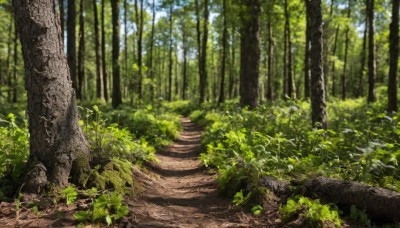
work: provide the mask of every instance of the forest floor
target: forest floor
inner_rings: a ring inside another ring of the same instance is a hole
[[[158,164],[147,164],[145,170],[134,168],[133,173],[134,182],[138,184],[133,188],[134,196],[125,198],[130,210],[129,215],[121,220],[116,226],[123,227],[234,227],[277,227],[279,222],[277,210],[272,210],[261,216],[254,216],[231,204],[230,200],[219,196],[217,189],[217,174],[215,170],[205,168],[201,163],[200,158],[202,129],[193,123],[187,118],[181,118],[183,130],[178,138],[173,144],[156,154],[158,160]],[[46,206],[46,202],[52,201],[50,197],[39,200],[45,205],[40,207],[39,211],[35,211],[26,203],[21,203],[18,207],[15,203],[0,202],[0,227],[74,227],[78,224],[73,218],[73,214],[89,203],[84,199],[78,200],[73,204],[68,206],[60,204],[56,208],[50,203]],[[84,227],[99,227],[99,225],[87,225]]]
[[[128,224],[135,227],[245,227],[274,226],[270,219],[276,216],[269,217],[270,221],[268,221],[266,216],[255,217],[248,213],[244,212],[230,203],[229,199],[218,196],[216,179],[217,175],[215,171],[207,169],[202,165],[199,159],[201,147],[201,139],[202,129],[186,118],[182,118],[183,131],[181,132],[180,136],[172,145],[156,154],[159,163],[155,165],[150,166],[148,173],[144,175],[140,172],[134,172],[134,177],[141,179],[143,186],[141,197],[137,198],[129,203],[131,214]]]

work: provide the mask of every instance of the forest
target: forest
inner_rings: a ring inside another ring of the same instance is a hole
[[[0,0],[0,82],[0,227],[327,227],[400,227],[400,127],[398,110],[399,20],[400,0],[91,0]]]

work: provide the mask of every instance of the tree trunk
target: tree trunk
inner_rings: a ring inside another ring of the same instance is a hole
[[[127,87],[129,87],[128,72],[128,0],[124,0],[123,7],[124,5],[124,75],[123,80],[124,78],[123,87],[123,97],[125,97],[126,86]],[[128,83],[125,82],[128,81]]]
[[[268,54],[267,71],[268,69],[267,78],[267,87],[266,96],[267,100],[272,101],[274,97],[273,88],[273,84],[272,86],[273,80],[273,73],[272,69],[273,59],[273,49],[274,47],[272,35],[272,27],[271,18],[269,15],[268,27]]]
[[[306,98],[310,98],[310,42],[311,36],[310,38],[311,33],[310,28],[310,18],[307,17],[306,20],[306,33],[305,38],[306,36],[305,50],[304,69],[304,97]]]
[[[369,25],[368,38],[369,46],[368,67],[368,102],[376,102],[375,87],[376,65],[375,60],[375,54],[374,27],[374,1],[376,0],[369,0],[368,21]]]
[[[106,55],[105,32],[105,0],[102,0],[101,5],[101,29],[102,27],[101,34],[101,56],[102,60],[101,62],[102,66],[103,86],[103,92],[104,98],[107,103],[108,99],[108,95],[107,76],[107,70]]]
[[[60,17],[61,31],[61,39],[63,43],[64,41],[64,30],[65,32],[64,23],[64,0],[58,0],[60,15],[59,13]]]
[[[347,27],[345,34],[345,44],[344,63],[343,72],[341,78],[341,86],[342,100],[345,100],[346,98],[346,85],[347,71],[346,73],[347,67],[348,51],[349,45],[349,41],[350,23]],[[347,17],[350,21],[351,17],[351,0],[348,0],[348,6]]]
[[[231,61],[229,75],[229,97],[230,99],[234,98],[235,79],[235,59],[236,57],[235,52],[236,38],[235,40],[236,30],[234,22],[232,22],[232,30],[231,39],[232,43],[231,48]]]
[[[173,54],[172,56],[173,48],[173,10],[173,6],[171,3],[170,10],[169,14],[170,12],[169,25],[170,25],[169,30],[169,55],[168,82],[168,88],[167,99],[168,101],[172,101],[172,76],[173,58]]]
[[[366,11],[364,31],[363,37],[363,41],[361,57],[361,66],[359,74],[359,82],[357,92],[357,97],[362,96],[363,96],[364,92],[364,72],[366,59],[367,47],[367,40],[368,22],[368,0],[366,0]]]
[[[54,0],[36,0],[34,4],[27,0],[13,1],[18,28],[20,36],[25,64],[26,86],[28,98],[28,108],[30,139],[30,152],[29,163],[34,167],[27,174],[23,188],[25,192],[39,193],[43,191],[45,186],[50,182],[61,187],[67,186],[70,173],[73,169],[73,180],[82,181],[87,178],[83,174],[89,171],[89,153],[88,144],[79,125],[79,120],[76,103],[75,92],[71,86],[71,79],[68,65],[64,55],[59,18],[54,13]]]
[[[364,210],[369,216],[382,222],[400,222],[400,210],[398,210],[398,205],[400,205],[400,194],[386,189],[372,187],[362,183],[351,181],[346,181],[323,177],[318,177],[310,179],[303,183],[287,183],[268,176],[260,178],[260,185],[269,189],[276,195],[284,197],[301,192],[309,197],[322,199],[325,201],[336,203],[340,207],[345,207],[349,208],[353,205],[360,209]]]
[[[77,94],[77,98],[81,100],[83,99],[83,89],[85,74],[85,69],[84,71],[85,65],[85,59],[84,55],[85,51],[85,39],[84,22],[84,18],[83,14],[84,8],[83,0],[80,0],[80,4],[79,25],[79,37],[78,58],[78,83]]]
[[[113,78],[112,101],[112,106],[115,108],[122,104],[121,92],[120,85],[120,67],[119,63],[120,45],[120,34],[119,11],[119,0],[111,0],[112,16],[112,52]]]
[[[200,77],[200,103],[202,103],[205,101],[207,85],[207,44],[208,38],[209,10],[208,8],[209,0],[204,0],[203,23],[203,34],[201,48],[202,48],[201,55],[201,71],[202,73]]]
[[[12,49],[11,44],[12,46],[13,24],[13,17],[11,13],[11,15],[9,29],[8,34],[7,49],[6,68],[6,80],[8,88],[7,89],[7,98],[9,103],[11,103],[11,89],[12,85],[11,76],[12,75],[11,70],[11,55]]]
[[[152,22],[150,46],[150,50],[149,65],[148,63],[149,69],[149,74],[151,82],[150,87],[150,100],[153,101],[154,99],[154,88],[153,84],[155,83],[154,78],[153,59],[154,40],[155,24],[156,11],[155,6],[155,0],[153,0],[152,9]]]
[[[285,24],[287,48],[287,67],[286,65],[287,73],[287,82],[286,80],[287,86],[287,93],[288,97],[292,98],[293,96],[293,85],[292,66],[292,46],[290,28],[290,14],[289,12],[287,0],[285,0]]]
[[[322,60],[323,56],[323,26],[322,15],[321,0],[312,0],[306,1],[307,13],[307,17],[309,17],[310,24],[311,42],[310,58],[311,74],[311,92],[312,126],[315,127],[325,129],[327,128],[327,120],[326,107],[324,81]]]
[[[332,96],[334,97],[336,95],[336,91],[335,68],[335,60],[332,60],[332,67],[331,71],[332,83]],[[334,41],[334,46],[332,52],[332,56],[335,56],[337,47],[337,43],[339,35],[340,25],[338,25],[336,29]]]
[[[400,0],[392,0],[392,21],[390,25],[390,65],[388,85],[388,112],[396,112],[398,108],[397,89],[398,62],[399,52],[399,10]]]
[[[141,100],[143,96],[142,91],[143,80],[142,67],[142,47],[143,27],[143,1],[145,0],[140,0],[140,12],[139,12],[137,0],[135,0],[135,5],[137,29],[138,40],[137,41],[137,48],[138,46],[137,52],[139,73],[138,78],[138,91],[139,99]]]
[[[99,99],[103,98],[102,81],[101,63],[100,46],[99,29],[99,25],[97,7],[97,0],[93,0],[92,2],[93,6],[94,22],[95,40],[95,52],[96,72],[96,97]]]
[[[187,88],[188,84],[187,79],[187,59],[188,47],[188,43],[186,29],[185,22],[183,22],[182,35],[183,54],[183,82],[181,96],[183,101],[184,100],[186,99]]]
[[[202,62],[202,58],[201,39],[201,31],[200,26],[201,28],[200,15],[200,9],[199,0],[195,0],[195,5],[196,23],[197,37],[198,55],[198,59],[199,75],[199,79],[200,101],[200,103],[202,99],[205,100],[201,96],[203,88],[201,87],[202,83],[203,75],[202,69],[203,71]]]
[[[259,19],[261,8],[261,0],[245,0],[243,4],[243,9],[241,17],[242,24],[241,27],[241,41],[240,86],[240,102],[242,106],[247,106],[251,109],[257,108],[258,104],[259,70],[260,58],[259,35]]]
[[[218,103],[223,103],[225,100],[225,77],[226,65],[227,45],[227,39],[228,35],[227,24],[227,0],[223,0],[223,25],[222,44],[222,57],[221,72],[220,91]]]
[[[77,86],[78,86],[77,82],[76,73],[76,11],[75,0],[68,0],[67,25],[67,56],[68,64],[70,68],[70,73],[72,82],[72,86],[77,92]]]
[[[12,103],[17,103],[17,89],[18,85],[17,80],[17,74],[18,56],[18,33],[16,24],[15,22],[14,37],[14,56],[13,73],[13,82],[12,86],[13,90]]]

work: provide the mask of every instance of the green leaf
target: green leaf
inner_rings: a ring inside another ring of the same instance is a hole
[[[84,221],[89,220],[91,216],[91,212],[89,211],[79,211],[75,213],[74,214],[73,216],[75,220],[80,221]]]

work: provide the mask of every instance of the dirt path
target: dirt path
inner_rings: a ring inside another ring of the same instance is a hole
[[[159,164],[149,172],[150,176],[154,173],[160,178],[154,178],[146,177],[147,181],[143,189],[142,197],[134,201],[129,203],[132,215],[128,222],[135,227],[248,227],[261,226],[261,221],[232,207],[229,200],[221,198],[217,195],[216,175],[203,167],[199,159],[201,134],[202,130],[186,118],[182,118],[183,131],[178,139],[169,147],[165,150],[157,153]]]

